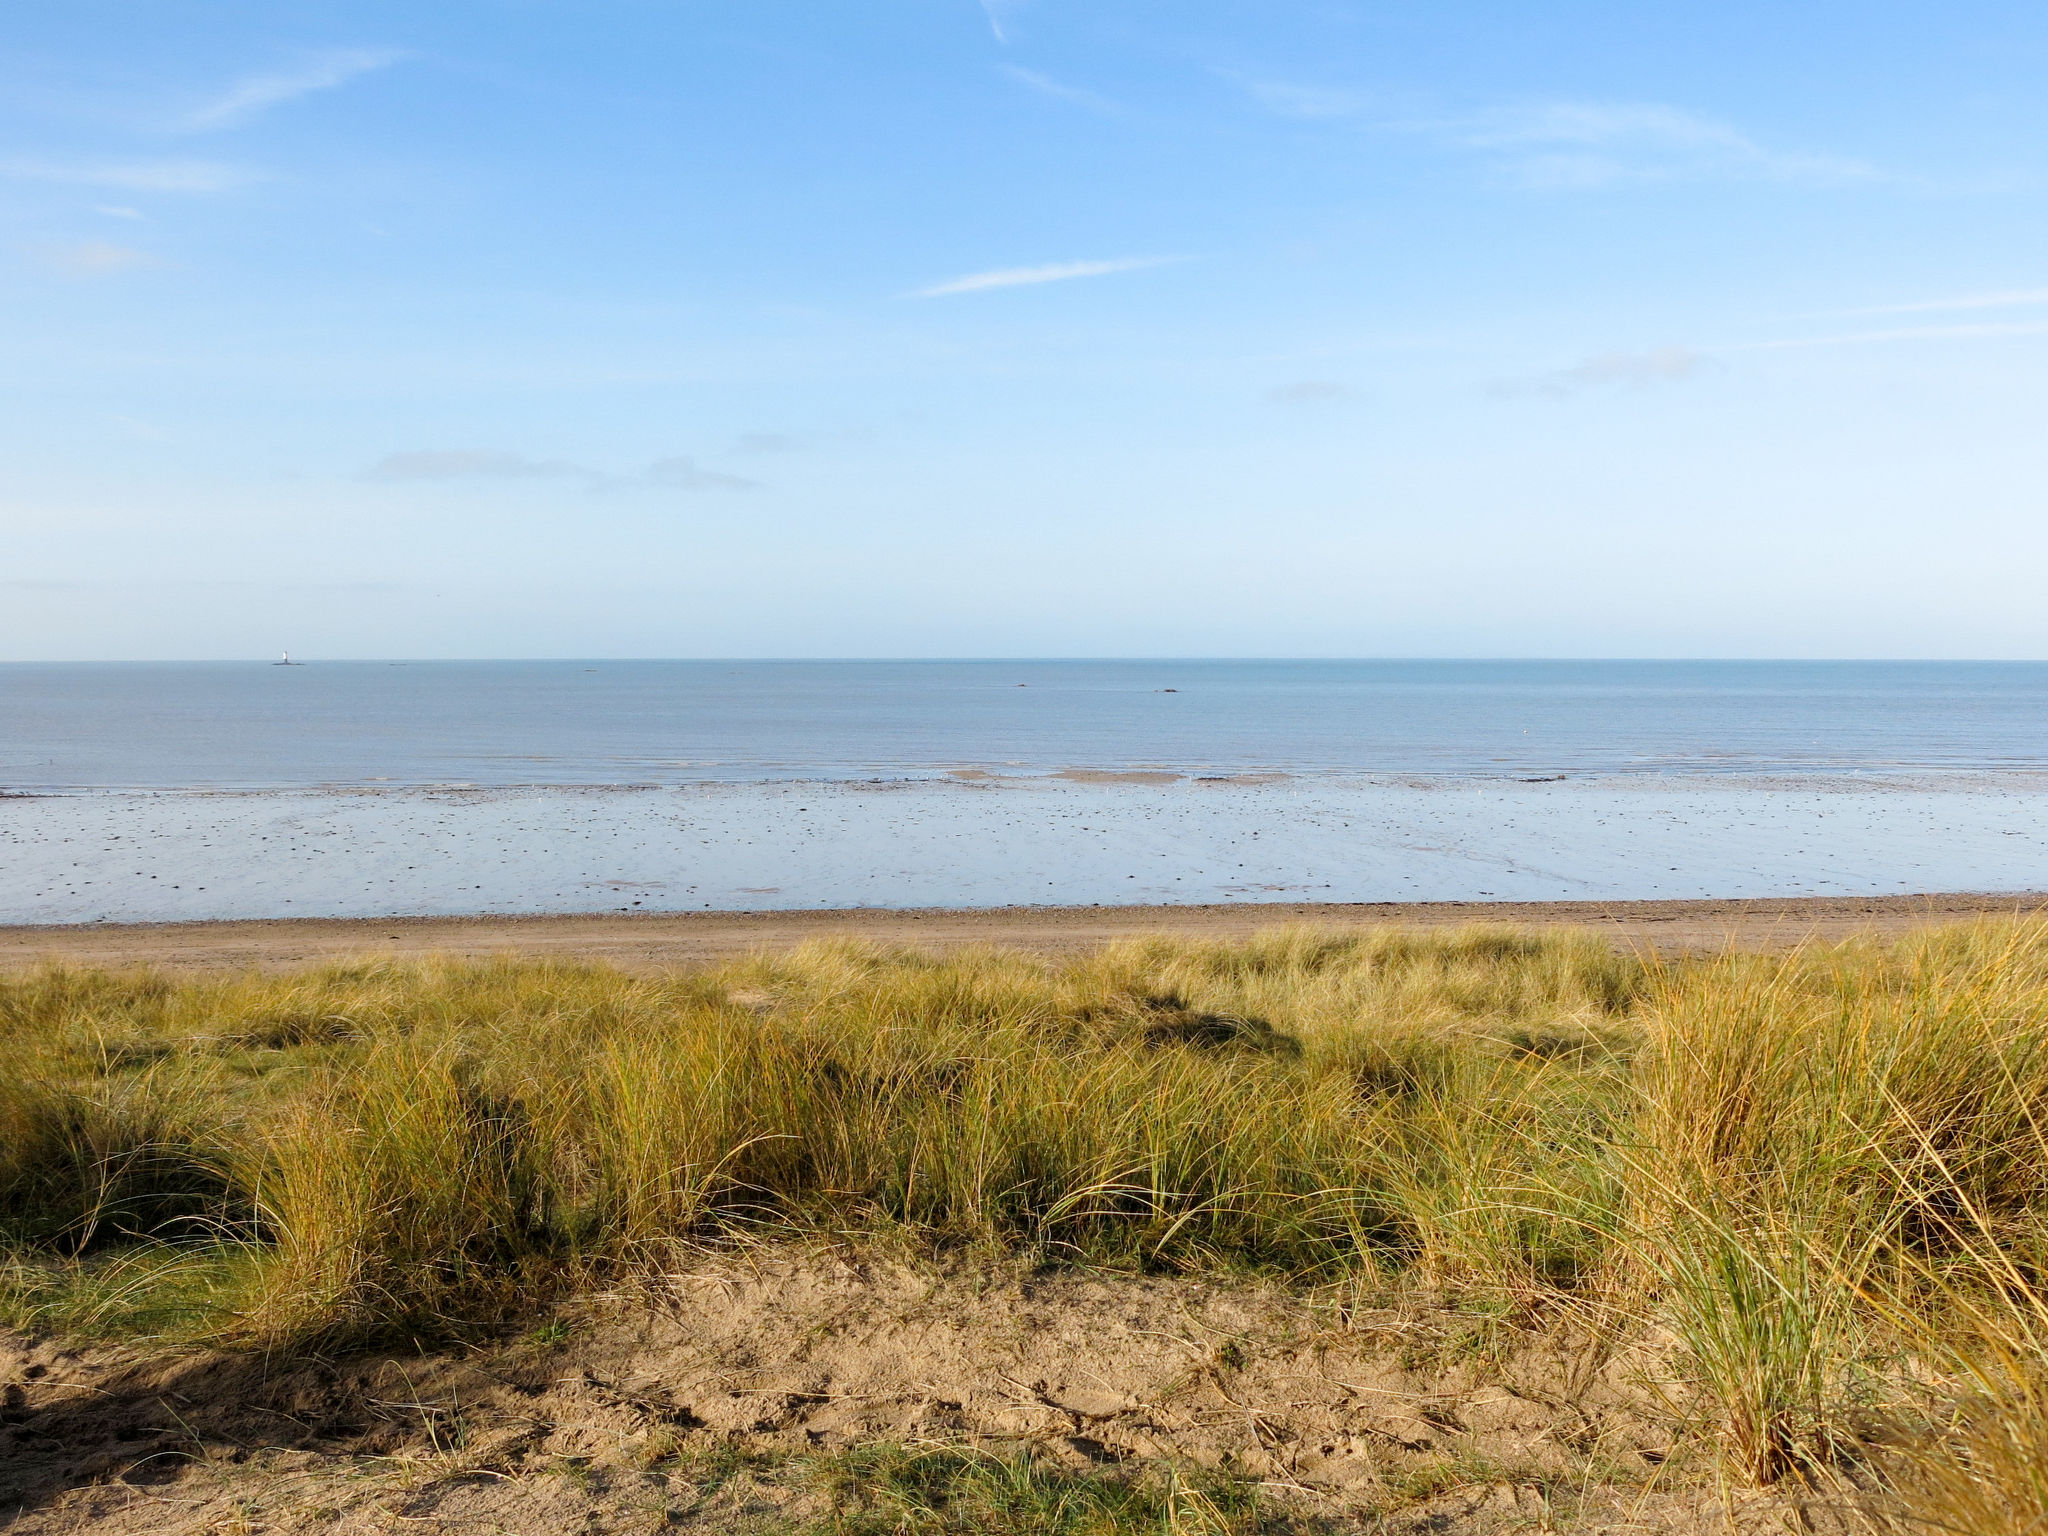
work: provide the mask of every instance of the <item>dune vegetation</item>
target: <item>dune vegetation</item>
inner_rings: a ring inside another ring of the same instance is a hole
[[[1897,1530],[2040,1531],[2048,1513],[2048,928],[1996,922],[1929,931],[1908,941],[1665,961],[1616,953],[1591,934],[1276,931],[1240,945],[1149,939],[1057,961],[987,950],[939,958],[839,943],[663,977],[540,963],[339,966],[296,975],[190,979],[49,969],[0,982],[0,1314],[17,1327],[241,1350],[332,1352],[443,1341],[528,1324],[550,1301],[657,1272],[707,1248],[813,1237],[1107,1270],[1252,1273],[1336,1299],[1418,1298],[1513,1329],[1666,1341],[1659,1393],[1679,1438],[1705,1448],[1729,1484],[1834,1490],[1868,1522]]]

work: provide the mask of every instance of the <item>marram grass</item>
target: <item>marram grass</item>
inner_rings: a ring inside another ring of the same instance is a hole
[[[7,1304],[18,1318],[276,1348],[428,1337],[509,1322],[549,1297],[671,1261],[678,1249],[782,1233],[891,1233],[934,1248],[992,1244],[1063,1262],[1180,1270],[1255,1269],[1311,1285],[1417,1290],[1534,1325],[1551,1316],[1670,1339],[1670,1401],[1743,1481],[1822,1476],[1860,1458],[1875,1419],[1927,1426],[1889,1476],[1901,1492],[1885,1517],[1910,1521],[1914,1500],[1975,1498],[1972,1528],[1996,1531],[1979,1506],[2041,1500],[2041,1284],[2048,1234],[2048,929],[1991,922],[1876,944],[1670,962],[1619,955],[1591,935],[1476,929],[1430,935],[1280,930],[1237,945],[1143,940],[1060,961],[982,950],[939,959],[843,942],[658,979],[556,963],[370,964],[202,981],[50,970],[0,982],[0,1216]]]

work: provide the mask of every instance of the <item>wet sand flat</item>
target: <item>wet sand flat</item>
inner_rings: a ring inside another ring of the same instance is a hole
[[[347,788],[254,792],[120,792],[0,797],[0,924],[160,923],[224,919],[438,917],[717,912],[1480,902],[1528,903],[1904,896],[1927,892],[2021,893],[2048,890],[2048,773],[1777,778],[1653,775],[1521,780],[1505,777],[1216,779],[1074,772],[1031,777],[634,786]]]

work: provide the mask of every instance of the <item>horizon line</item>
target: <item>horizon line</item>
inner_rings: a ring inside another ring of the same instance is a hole
[[[2048,656],[1779,655],[1399,654],[1146,654],[778,655],[549,655],[521,656],[335,655],[291,662],[295,666],[340,665],[519,665],[562,664],[791,665],[1253,664],[1397,664],[1840,665],[2048,665]],[[280,666],[266,653],[256,656],[0,658],[0,667],[65,666]]]

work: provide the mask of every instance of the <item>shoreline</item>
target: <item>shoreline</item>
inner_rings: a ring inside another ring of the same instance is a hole
[[[255,799],[293,797],[472,797],[724,792],[759,790],[878,791],[944,787],[1021,790],[1063,785],[1339,788],[1476,789],[1567,783],[1586,787],[1877,792],[1934,788],[1983,790],[2048,789],[2048,763],[1832,763],[1753,762],[1616,765],[1433,765],[1373,767],[1287,764],[1222,765],[1173,761],[1024,766],[1020,764],[886,765],[746,771],[628,775],[605,777],[439,779],[386,777],[261,781],[130,782],[126,781],[12,782],[0,788],[0,802],[112,799]]]
[[[1149,933],[1223,940],[1291,924],[1343,929],[1402,927],[1425,929],[1479,923],[1596,929],[1620,947],[1695,954],[1725,948],[1778,952],[1809,940],[1896,936],[1926,925],[1982,917],[2048,915],[2048,891],[2014,895],[1973,893],[1706,900],[1406,902],[875,908],[685,912],[302,918],[0,926],[0,974],[51,962],[111,968],[145,965],[180,971],[287,970],[346,958],[575,959],[652,972],[839,937],[943,952],[985,945],[1058,956]]]

